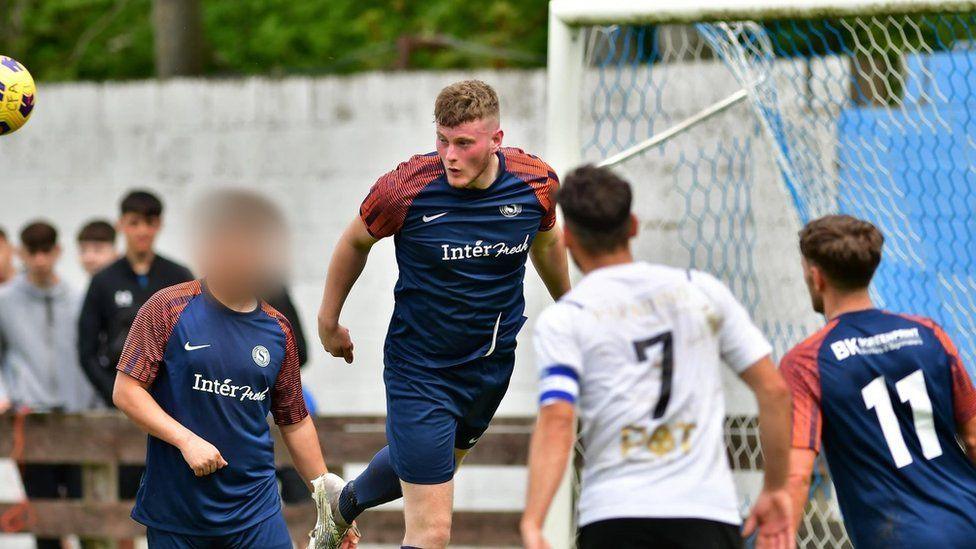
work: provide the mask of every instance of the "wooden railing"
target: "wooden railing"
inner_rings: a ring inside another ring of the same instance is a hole
[[[120,464],[144,464],[147,437],[134,424],[115,412],[83,415],[35,414],[24,416],[20,433],[15,433],[16,418],[11,415],[0,416],[0,456],[9,456],[18,449],[18,462],[36,464],[77,464],[83,467],[83,499],[33,500],[29,502],[29,521],[23,531],[47,537],[74,535],[99,541],[102,546],[112,547],[114,540],[144,536],[144,528],[129,517],[133,502],[117,500],[117,469]],[[383,417],[318,417],[315,422],[329,467],[338,472],[345,463],[366,463],[386,443]],[[464,464],[504,466],[520,466],[526,463],[528,440],[533,422],[532,418],[498,418]],[[457,511],[453,518],[452,543],[460,545],[479,545],[500,546],[519,544],[518,512],[479,512]],[[366,536],[363,542],[399,544],[404,532],[401,512],[372,510],[364,514],[359,521]],[[315,519],[314,506],[309,502],[285,506],[284,513],[294,540],[303,548]],[[276,460],[279,465],[290,465],[290,459],[274,427]],[[14,509],[16,504],[1,503],[0,516]]]

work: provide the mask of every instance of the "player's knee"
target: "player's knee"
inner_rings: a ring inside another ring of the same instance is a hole
[[[423,547],[437,548],[446,547],[450,541],[451,531],[451,518],[449,515],[440,517],[434,516],[427,517],[422,524],[422,537],[424,541]]]

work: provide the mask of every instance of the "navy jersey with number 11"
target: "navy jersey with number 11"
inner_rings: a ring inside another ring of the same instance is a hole
[[[976,546],[976,469],[957,442],[957,427],[976,417],[976,391],[950,339],[940,327],[927,318],[899,315],[872,309],[843,314],[785,355],[781,368],[794,396],[793,447],[818,451],[822,442],[848,532],[856,547],[901,548],[959,548]]]

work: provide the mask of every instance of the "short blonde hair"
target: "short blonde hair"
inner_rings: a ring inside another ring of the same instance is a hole
[[[441,90],[435,102],[434,116],[436,124],[452,128],[471,121],[490,118],[499,119],[499,101],[495,90],[485,82],[478,80],[465,80],[450,85]]]

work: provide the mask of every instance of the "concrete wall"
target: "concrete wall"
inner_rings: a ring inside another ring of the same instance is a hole
[[[242,185],[267,192],[289,213],[293,232],[292,291],[310,343],[311,361],[303,376],[325,414],[385,414],[381,372],[382,343],[392,308],[392,288],[396,278],[391,239],[376,245],[365,272],[346,304],[343,320],[353,333],[357,358],[353,366],[327,356],[317,345],[315,318],[331,248],[377,177],[413,154],[434,149],[433,98],[444,85],[472,74],[445,73],[366,74],[347,78],[309,78],[229,80],[40,85],[35,112],[27,127],[0,140],[0,225],[13,233],[34,216],[50,218],[62,231],[66,252],[60,269],[79,290],[86,284],[76,260],[73,235],[89,217],[115,217],[118,201],[129,187],[147,187],[160,193],[166,204],[165,225],[159,245],[162,254],[191,263],[183,221],[196,196],[215,185]],[[544,76],[542,72],[474,73],[498,87],[501,97],[507,143],[541,154],[544,149]],[[525,333],[516,378],[501,414],[532,414],[534,380]],[[527,278],[530,318],[546,303],[541,284],[533,271]]]

